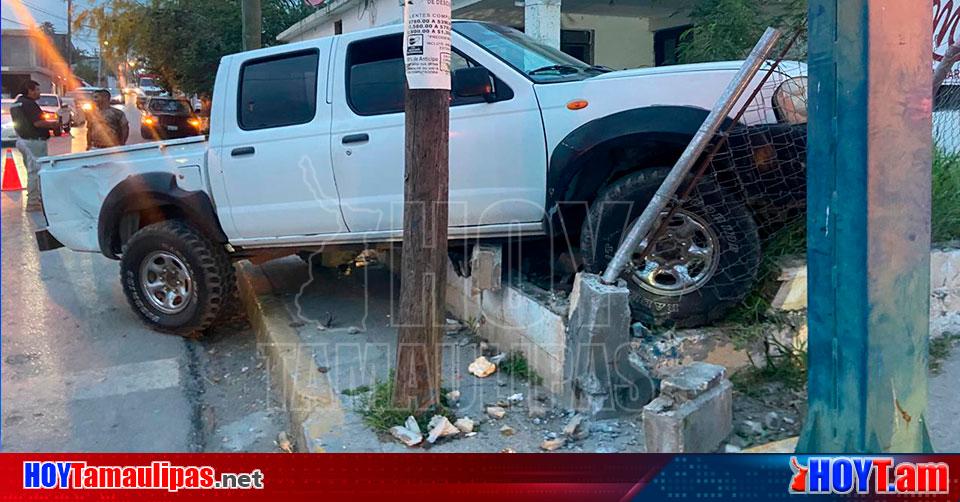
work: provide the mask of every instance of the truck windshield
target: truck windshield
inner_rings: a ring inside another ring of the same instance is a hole
[[[454,30],[505,62],[537,83],[546,83],[582,80],[609,71],[605,68],[591,66],[556,49],[540,43],[521,32],[511,28],[479,22],[459,21],[453,24]]]
[[[185,101],[181,100],[169,100],[151,99],[149,102],[149,107],[150,111],[158,113],[189,114],[190,110],[189,104]]]
[[[56,96],[46,95],[42,95],[37,99],[37,103],[39,106],[54,107],[59,107],[59,101]]]

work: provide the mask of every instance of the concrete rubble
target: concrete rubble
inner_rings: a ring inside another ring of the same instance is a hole
[[[395,426],[390,428],[389,431],[391,435],[406,445],[411,447],[421,443],[423,439],[422,433],[416,420],[413,416],[409,416],[406,420],[404,426]]]
[[[680,369],[676,374],[666,377],[661,383],[661,395],[643,407],[643,421],[647,453],[661,453],[672,452],[679,453],[712,452],[732,433],[732,385],[725,377],[725,371],[723,367],[706,363],[695,362]]]
[[[568,404],[595,417],[611,416],[626,412],[636,412],[653,398],[655,391],[653,380],[642,366],[630,361],[631,318],[629,303],[629,290],[622,279],[617,285],[605,285],[597,275],[581,273],[576,276],[570,297],[564,363],[565,399]]]

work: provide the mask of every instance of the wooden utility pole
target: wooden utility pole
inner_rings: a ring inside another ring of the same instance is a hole
[[[261,48],[262,18],[261,4],[260,0],[241,0],[241,5],[243,36],[243,51],[252,50]]]
[[[405,101],[405,171],[403,233],[397,362],[393,402],[396,407],[423,410],[439,402],[442,327],[444,322],[447,259],[449,127],[450,78],[449,74],[450,4],[429,0],[407,0],[405,7],[405,59],[407,82]]]
[[[808,414],[797,450],[801,452],[836,453],[920,452],[931,449],[926,427],[928,335],[929,331],[932,125],[931,120],[931,9],[918,3],[899,0],[810,0],[809,72],[810,105],[807,206],[809,327]]]

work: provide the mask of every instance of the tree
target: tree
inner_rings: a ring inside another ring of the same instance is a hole
[[[793,29],[805,25],[807,13],[807,0],[699,0],[690,14],[694,26],[682,35],[678,51],[680,63],[693,63],[714,61],[743,59],[751,50],[767,26]]]
[[[165,87],[193,94],[207,95],[211,93],[219,61],[225,55],[242,51],[242,27],[239,0],[152,0],[148,3],[141,4],[133,0],[111,0],[79,14],[75,25],[78,29],[93,29],[98,31],[100,38],[109,44],[103,47],[105,60],[114,64],[132,57],[142,61],[142,68],[157,75]],[[263,0],[263,46],[277,45],[276,35],[315,10],[303,2],[292,0]]]

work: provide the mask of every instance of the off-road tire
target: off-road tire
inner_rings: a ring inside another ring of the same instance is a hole
[[[212,242],[191,226],[179,220],[168,220],[146,226],[134,234],[123,247],[121,261],[121,280],[126,298],[133,309],[148,326],[157,331],[185,336],[191,336],[205,329],[217,320],[229,299],[235,295],[236,282],[234,270],[228,254],[221,246]],[[193,289],[187,305],[179,312],[171,314],[160,311],[147,298],[140,279],[140,270],[144,260],[154,251],[163,251],[179,259],[186,267],[192,280]]]
[[[715,234],[719,251],[713,259],[717,260],[714,274],[696,289],[679,295],[662,295],[643,288],[631,279],[627,280],[633,317],[649,325],[660,326],[695,327],[711,323],[721,318],[734,306],[741,302],[753,286],[760,261],[761,248],[756,224],[746,205],[732,194],[724,194],[713,177],[705,176],[682,209],[701,217]],[[667,166],[644,169],[620,178],[603,189],[591,205],[582,229],[580,242],[586,271],[602,273],[613,256],[630,224],[640,215],[670,170]]]

